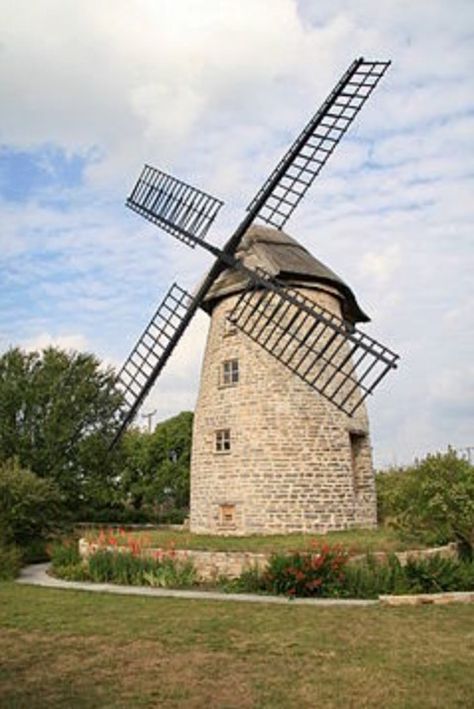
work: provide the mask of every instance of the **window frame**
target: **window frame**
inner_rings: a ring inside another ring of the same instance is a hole
[[[219,455],[223,455],[231,453],[231,432],[230,428],[223,428],[215,430],[214,443],[214,452]]]
[[[223,361],[221,365],[220,380],[220,385],[223,387],[230,387],[235,386],[239,383],[240,379],[240,366],[238,358],[232,358]]]

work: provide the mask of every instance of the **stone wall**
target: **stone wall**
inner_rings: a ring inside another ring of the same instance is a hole
[[[256,567],[264,571],[271,555],[270,553],[208,551],[200,550],[183,550],[177,549],[172,552],[175,559],[179,561],[192,560],[198,576],[201,581],[212,581],[221,576],[231,579],[239,577],[243,571]],[[408,558],[421,559],[435,555],[439,555],[445,558],[457,558],[457,545],[453,543],[442,547],[401,552],[395,553],[402,565],[406,564]],[[105,548],[81,538],[79,542],[79,551],[82,558],[86,559],[98,549]],[[148,549],[142,552],[154,557],[157,553],[170,554],[170,550],[154,549]],[[129,553],[129,547],[106,547],[110,552]],[[381,562],[389,555],[380,551],[372,555]],[[350,559],[349,563],[362,559],[366,555],[355,555]]]
[[[358,526],[374,527],[376,523],[376,500],[367,415],[363,405],[351,419],[291,372],[247,336],[228,327],[227,316],[238,296],[230,296],[220,301],[214,309],[203,364],[199,395],[194,421],[191,473],[191,503],[190,524],[192,532],[222,534],[268,534],[298,532],[321,532]],[[331,288],[303,288],[299,292],[340,316],[340,300]],[[223,362],[238,359],[239,379],[238,384],[225,384],[223,377]],[[216,431],[230,431],[230,451],[216,452]]]

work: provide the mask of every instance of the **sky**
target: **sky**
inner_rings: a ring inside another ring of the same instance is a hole
[[[220,246],[240,221],[253,195],[354,58],[391,60],[393,64],[285,229],[350,284],[372,321],[362,329],[401,355],[398,371],[389,374],[368,403],[376,466],[403,464],[433,451],[474,445],[474,291],[473,284],[474,150],[474,1],[463,0],[209,0],[0,0],[0,353],[15,345],[34,350],[50,345],[95,352],[105,363],[120,367],[173,280],[192,291],[210,264],[209,255],[190,249],[124,207],[124,202],[146,162],[226,201],[207,238]],[[209,318],[201,312],[193,321],[139,415],[156,410],[155,421],[194,407]]]

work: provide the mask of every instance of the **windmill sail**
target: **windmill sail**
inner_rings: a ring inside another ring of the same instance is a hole
[[[147,164],[125,204],[131,209],[193,248],[197,244],[218,257],[193,297],[174,283],[118,375],[117,383],[124,396],[115,443],[125,428],[132,420],[194,314],[203,302],[218,276],[227,266],[246,272],[250,284],[231,313],[236,325],[342,410],[352,414],[388,371],[396,365],[397,356],[371,338],[355,330],[348,332],[346,323],[298,294],[268,280],[265,274],[254,274],[234,258],[244,234],[257,217],[281,230],[303,197],[391,63],[358,59],[349,68],[321,107],[296,140],[251,202],[244,218],[221,250],[204,240],[223,202]]]
[[[308,299],[292,288],[285,288],[260,270],[259,275],[267,280],[266,289],[261,282],[250,282],[248,288],[241,294],[229,316],[231,322],[299,377],[344,412],[352,416],[389,370],[396,367],[398,356],[376,340],[361,332],[321,306]]]
[[[126,201],[126,205],[139,214],[193,248],[197,240],[203,240],[223,203],[214,197],[146,164],[130,196]]]
[[[188,323],[198,308],[195,299],[175,282],[171,287],[144,331],[118,374],[116,386],[123,396],[123,402],[118,412],[119,424],[112,445],[114,444],[128,424],[132,421],[138,410],[175,347]]]
[[[349,68],[331,93],[283,157],[248,207],[254,218],[258,218],[279,229],[283,227],[333,152],[337,145],[388,68],[390,62],[367,61],[358,58]]]

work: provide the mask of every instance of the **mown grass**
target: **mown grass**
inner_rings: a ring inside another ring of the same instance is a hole
[[[330,544],[341,544],[353,553],[362,553],[380,551],[390,552],[423,547],[422,543],[415,543],[400,538],[394,530],[380,528],[375,530],[368,530],[360,529],[334,532],[330,532],[324,535],[306,534],[235,536],[220,537],[211,535],[194,534],[188,531],[170,530],[160,530],[127,532],[127,538],[138,537],[141,541],[141,546],[147,547],[188,549],[218,551],[281,552],[303,550],[310,548],[313,541]],[[98,530],[90,529],[84,535],[89,539],[95,539],[98,534]]]
[[[368,608],[318,609],[291,605],[274,607],[232,603],[124,597],[18,586],[0,583],[0,705],[4,707],[185,707],[254,708],[333,707],[470,707],[474,693],[472,662],[474,650],[474,606],[419,607],[398,609]]]

